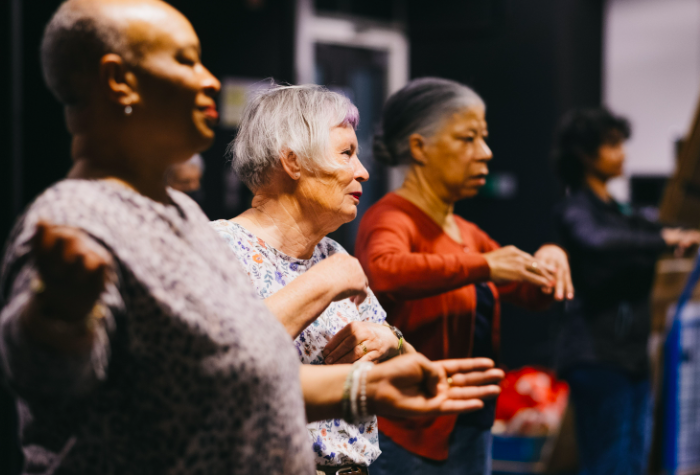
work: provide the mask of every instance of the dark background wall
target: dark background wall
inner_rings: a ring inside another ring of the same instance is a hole
[[[464,82],[481,94],[486,103],[491,146],[494,156],[489,168],[496,173],[512,173],[517,179],[517,192],[512,198],[503,199],[480,196],[457,204],[455,211],[480,226],[501,244],[512,244],[528,252],[534,252],[542,244],[554,240],[551,218],[552,208],[561,195],[549,163],[550,148],[557,119],[571,107],[600,105],[601,96],[603,0],[503,0],[443,1],[434,9],[435,2],[409,1],[408,16],[412,77],[441,76]],[[503,312],[502,338],[503,362],[512,367],[528,364],[551,365],[553,336],[561,308],[534,314],[506,305]]]
[[[421,0],[315,0],[318,8],[334,14],[347,14],[404,23],[410,42],[411,77],[430,75],[456,79],[472,86],[485,98],[493,153],[492,171],[512,173],[517,179],[518,193],[510,199],[481,197],[458,204],[456,212],[477,223],[502,244],[513,244],[529,252],[553,239],[550,212],[560,193],[547,163],[554,125],[561,113],[574,106],[599,104],[601,100],[601,80],[603,0],[443,0],[434,3]],[[11,142],[15,130],[10,108],[11,92],[9,61],[4,61],[6,74],[0,74],[0,105],[2,112],[0,174],[0,235],[3,242],[16,216],[11,196],[20,187],[23,207],[45,188],[65,175],[70,165],[69,138],[64,126],[62,109],[44,86],[38,59],[39,43],[44,26],[60,1],[24,1],[22,28],[22,132],[21,136],[23,179],[17,183],[13,178]],[[294,2],[290,0],[173,0],[173,4],[191,20],[202,41],[204,62],[216,76],[273,77],[279,81],[294,81]],[[512,367],[527,364],[551,365],[551,346],[558,310],[535,315],[506,306],[503,317],[503,362]],[[233,133],[221,130],[213,147],[203,155],[208,166],[203,185],[206,191],[205,211],[212,217],[224,217],[223,194],[224,150]],[[11,446],[10,404],[5,392],[0,393],[0,473],[13,473],[13,457],[7,448]],[[0,16],[2,58],[11,57],[9,1]]]

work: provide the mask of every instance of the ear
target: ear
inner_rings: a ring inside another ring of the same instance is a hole
[[[414,133],[409,136],[409,146],[411,153],[413,159],[419,164],[424,165],[427,163],[427,157],[425,152],[426,142],[425,138],[418,133]]]
[[[99,73],[101,86],[107,90],[108,97],[122,108],[133,105],[139,101],[140,97],[137,91],[137,82],[136,77],[128,68],[121,56],[114,54],[107,54],[102,57],[100,61],[100,68]]]
[[[291,150],[285,149],[280,154],[280,162],[284,171],[289,177],[296,181],[300,179],[301,175],[301,166],[299,162],[298,156]]]

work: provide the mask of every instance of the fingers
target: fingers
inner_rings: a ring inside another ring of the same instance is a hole
[[[328,343],[322,351],[326,364],[341,364],[352,363],[372,352],[378,351],[376,343],[372,341],[372,336],[371,332],[363,322],[352,322],[340,330]]]
[[[326,364],[332,364],[336,363],[342,358],[355,348],[356,342],[352,335],[347,332],[343,333],[349,326],[348,324],[330,340],[322,351]]]
[[[450,414],[474,412],[484,408],[484,403],[481,399],[461,400],[446,399],[441,405],[440,408],[440,414]]]
[[[450,388],[446,399],[440,404],[439,411],[442,414],[458,413],[467,412],[471,412],[482,409],[484,405],[483,399],[491,399],[497,396],[500,392],[500,387],[493,385],[474,388]]]
[[[45,222],[39,222],[36,227],[36,231],[31,240],[32,253],[40,276],[44,283],[44,290],[41,295],[42,304],[68,317],[75,315],[82,317],[85,312],[92,307],[105,287],[112,261],[110,254],[81,230],[65,226],[52,225]]]
[[[556,274],[556,281],[554,294],[555,300],[560,301],[564,299],[565,292],[565,288],[566,284],[563,270],[559,267]]]
[[[441,360],[433,362],[433,363],[442,367],[448,376],[452,376],[458,373],[467,373],[473,371],[485,371],[494,367],[494,361],[488,358],[464,358],[460,359]]]
[[[499,395],[501,391],[500,387],[496,385],[489,385],[485,386],[477,386],[455,387],[450,387],[448,391],[448,399],[457,400],[480,399],[480,400],[493,398]]]
[[[360,305],[365,301],[369,294],[369,288],[367,285],[366,287],[353,296],[351,297],[350,298],[353,303],[359,308]]]
[[[572,280],[571,273],[569,266],[567,265],[565,272],[564,272],[566,288],[566,297],[569,301],[570,300],[574,298],[575,292]]]
[[[451,387],[477,386],[481,386],[493,384],[498,384],[505,376],[504,372],[500,369],[493,368],[486,371],[474,371],[466,373],[457,373],[450,376],[452,379]]]

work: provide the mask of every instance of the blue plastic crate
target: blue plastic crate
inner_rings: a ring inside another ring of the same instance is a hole
[[[493,468],[492,473],[495,475],[525,475],[543,473],[545,468],[546,453],[551,445],[551,437],[536,437],[506,436],[494,435],[493,440],[492,454],[493,458]]]

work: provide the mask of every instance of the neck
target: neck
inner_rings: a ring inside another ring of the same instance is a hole
[[[126,139],[120,141],[114,140],[115,135],[111,134],[100,136],[93,134],[84,134],[78,133],[73,136],[72,151],[74,163],[68,174],[68,178],[99,179],[107,179],[119,182],[141,194],[156,201],[166,204],[170,204],[170,199],[167,193],[164,177],[170,161],[152,155],[131,151],[126,146],[130,141]]]
[[[290,194],[285,194],[270,196],[260,192],[255,195],[252,203],[252,207],[232,220],[240,224],[271,246],[289,256],[301,259],[311,259],[315,247],[327,234],[337,228],[326,227],[322,226],[333,221],[327,219],[310,210],[306,210],[300,201]]]
[[[587,174],[584,179],[585,183],[590,190],[604,202],[609,202],[612,198],[607,188],[607,180],[593,174]]]
[[[410,167],[402,187],[395,192],[418,207],[434,220],[438,224],[442,227],[446,226],[448,221],[452,218],[454,207],[454,203],[441,198],[424,174],[422,167],[415,165]]]

